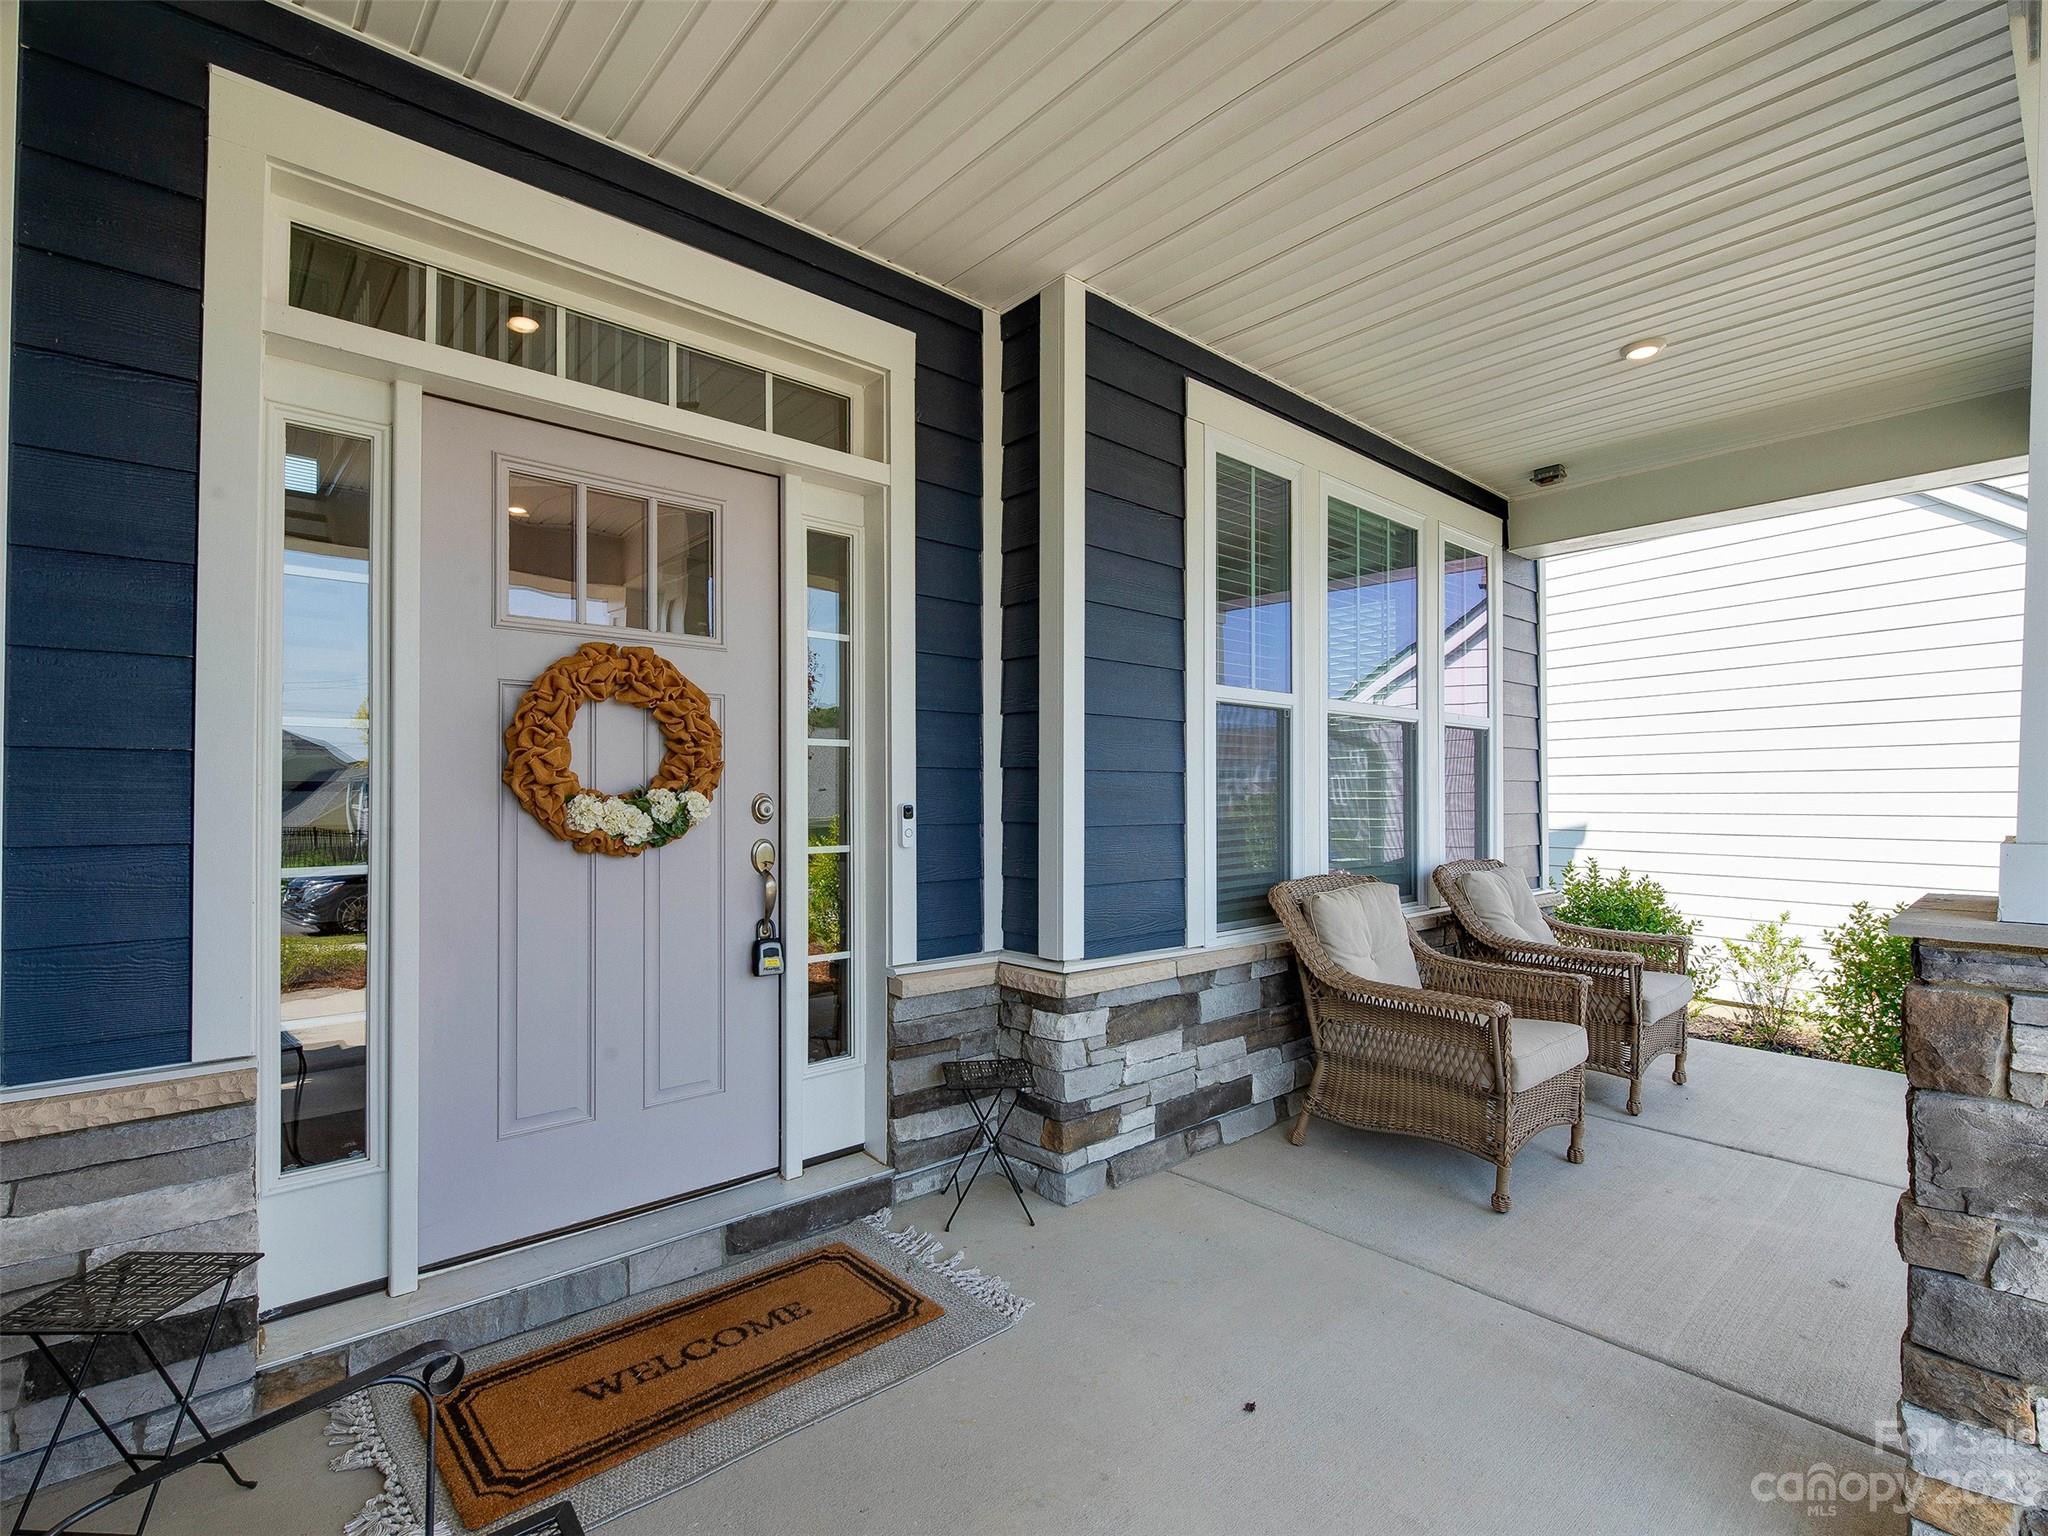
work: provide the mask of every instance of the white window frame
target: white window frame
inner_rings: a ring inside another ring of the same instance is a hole
[[[510,525],[506,514],[494,518],[497,627],[586,635],[596,638],[645,638],[665,645],[724,650],[726,511],[722,500],[697,493],[687,493],[518,456],[496,454],[494,472],[499,507],[509,506],[511,476],[521,474],[572,487],[575,500],[573,606],[578,615],[588,613],[588,496],[593,490],[647,502],[649,513],[644,533],[649,608],[653,605],[657,569],[659,509],[663,506],[701,511],[712,517],[713,547],[712,633],[706,635],[515,614],[510,609]]]
[[[1305,662],[1311,651],[1304,583],[1309,573],[1305,551],[1310,545],[1308,513],[1313,477],[1301,464],[1251,442],[1218,432],[1210,434],[1204,458],[1205,512],[1201,556],[1207,572],[1200,586],[1199,623],[1205,695],[1199,737],[1203,779],[1212,786],[1217,782],[1215,721],[1219,705],[1240,704],[1286,712],[1289,762],[1288,855],[1291,866],[1316,834],[1314,815],[1301,794],[1298,767],[1307,748],[1310,710],[1302,699]],[[1217,678],[1216,629],[1218,618],[1215,585],[1216,489],[1215,460],[1225,456],[1285,479],[1290,486],[1289,553],[1290,611],[1289,693],[1222,684]],[[1216,899],[1214,861],[1215,838],[1214,797],[1210,796],[1205,848],[1210,887],[1206,908],[1214,926]]]
[[[886,1011],[873,1008],[874,980],[888,968],[884,868],[893,838],[869,825],[872,786],[885,771],[884,735],[867,716],[884,693],[882,668],[889,661],[874,619],[884,595],[886,574],[872,553],[876,530],[861,498],[792,479],[787,486],[786,536],[791,544],[784,559],[785,737],[801,749],[789,753],[782,832],[784,883],[780,923],[785,955],[785,1120],[798,1128],[785,1138],[785,1177],[800,1175],[804,1163],[859,1145],[886,1162]],[[852,927],[846,990],[848,1052],[814,1063],[808,1060],[809,867],[808,696],[808,538],[813,531],[848,541],[848,593],[852,619],[840,687],[851,721],[845,737],[848,815],[845,881]]]
[[[1487,840],[1496,857],[1502,844],[1501,713],[1501,529],[1488,514],[1242,400],[1190,378],[1185,422],[1187,507],[1186,638],[1187,714],[1191,733],[1187,798],[1187,929],[1190,948],[1242,942],[1277,932],[1278,922],[1223,928],[1216,918],[1215,711],[1219,703],[1240,702],[1290,710],[1290,879],[1329,869],[1328,722],[1332,713],[1414,721],[1416,728],[1415,824],[1409,831],[1418,897],[1405,905],[1413,912],[1434,905],[1428,878],[1445,855],[1444,734],[1445,725],[1471,724],[1487,730]],[[1219,453],[1284,476],[1294,487],[1291,560],[1295,644],[1290,695],[1223,687],[1216,681],[1215,460]],[[1328,501],[1332,496],[1417,530],[1417,709],[1337,705],[1328,700]],[[1445,544],[1450,540],[1488,559],[1489,715],[1447,719],[1442,708],[1442,591]]]
[[[1441,594],[1431,595],[1429,545],[1432,535],[1428,518],[1386,497],[1325,473],[1316,505],[1317,541],[1314,590],[1311,600],[1319,666],[1313,691],[1320,713],[1315,744],[1322,764],[1321,791],[1317,796],[1320,860],[1313,873],[1329,869],[1328,727],[1331,716],[1412,724],[1416,732],[1414,823],[1407,830],[1416,894],[1409,906],[1422,905],[1428,875],[1420,832],[1440,810],[1440,761],[1433,777],[1427,745],[1428,722],[1436,706],[1428,664],[1430,652],[1429,627],[1441,619],[1434,612]],[[1412,708],[1367,704],[1337,703],[1328,696],[1328,577],[1329,503],[1333,498],[1412,530],[1417,538],[1417,606],[1416,705]]]
[[[276,294],[288,294],[291,230],[332,238],[420,268],[423,274],[422,336],[416,339],[285,303],[293,314],[477,359],[494,369],[512,368],[602,396],[613,396],[699,420],[726,421],[682,408],[682,352],[687,350],[762,373],[762,428],[725,423],[744,433],[760,433],[825,453],[879,461],[887,458],[887,445],[871,430],[869,398],[880,382],[871,368],[843,363],[804,344],[779,347],[766,329],[739,330],[708,319],[693,325],[688,314],[668,316],[650,304],[642,308],[607,302],[539,264],[522,268],[515,253],[490,243],[451,254],[446,238],[424,230],[416,237],[302,197],[295,188],[277,199],[286,230],[271,256],[282,268],[270,274]],[[445,277],[477,284],[550,308],[555,360],[552,369],[530,369],[440,343],[440,282]],[[663,342],[667,348],[664,383],[668,398],[661,402],[573,379],[568,371],[567,316],[572,312]],[[835,449],[800,438],[784,438],[774,430],[774,384],[777,376],[843,399],[848,403],[848,448]]]
[[[1484,733],[1485,777],[1485,814],[1476,858],[1501,858],[1504,781],[1501,776],[1500,732],[1501,702],[1505,680],[1502,675],[1502,610],[1499,596],[1502,564],[1499,546],[1486,546],[1461,530],[1444,529],[1437,532],[1437,687],[1442,690],[1445,660],[1443,642],[1443,585],[1448,569],[1447,549],[1452,544],[1484,558],[1487,599],[1487,711],[1482,715],[1453,712],[1440,698],[1435,746],[1438,757],[1436,783],[1441,802],[1438,820],[1441,838],[1439,853],[1447,857],[1448,829],[1447,785],[1444,779],[1445,733],[1455,727]]]
[[[386,1215],[393,1150],[390,1119],[397,957],[400,912],[413,877],[410,858],[399,854],[410,828],[393,816],[415,744],[395,698],[392,656],[410,629],[407,602],[395,588],[399,520],[407,514],[395,497],[398,413],[392,386],[280,361],[267,369],[261,432],[265,490],[258,536],[263,573],[256,606],[259,616],[260,740],[269,747],[252,764],[255,856],[269,873],[254,913],[255,996],[267,1011],[268,1027],[259,1026],[256,1055],[258,1148],[257,1192],[275,1253],[291,1249],[298,1264],[334,1277],[334,1289],[384,1277],[390,1263]],[[292,1170],[283,1169],[281,1122],[276,1111],[282,1092],[280,957],[274,891],[282,874],[282,762],[276,745],[283,725],[283,583],[286,565],[284,460],[288,424],[369,439],[372,445],[370,550],[371,830],[368,865],[370,895],[365,1006],[365,1157]]]
[[[273,1044],[276,993],[263,988],[277,949],[277,861],[264,855],[264,819],[276,812],[259,788],[276,770],[277,741],[266,725],[268,685],[253,662],[271,620],[248,601],[270,581],[259,531],[269,490],[264,393],[275,368],[303,363],[356,378],[389,398],[392,655],[417,656],[417,555],[424,391],[778,476],[782,542],[814,497],[865,524],[869,589],[863,793],[893,807],[915,804],[916,338],[914,332],[218,68],[209,73],[206,330],[200,408],[199,620],[195,724],[194,890],[192,1066],[256,1065]],[[345,205],[364,222],[365,243],[392,252],[447,251],[463,274],[552,295],[580,310],[651,332],[673,325],[706,332],[707,349],[729,357],[742,333],[777,353],[870,378],[862,429],[873,457],[834,450],[302,310],[283,301],[292,220],[349,234],[325,215]],[[402,725],[419,714],[417,668],[398,666],[390,676],[392,768],[400,783],[382,818],[394,850],[385,953],[390,968],[383,1179],[355,1176],[290,1185],[314,1225],[314,1192],[336,1194],[317,1215],[321,1235],[388,1253],[389,1289],[400,1295],[417,1284],[418,1073],[416,889],[408,889],[405,850],[417,844]],[[876,838],[863,884],[865,983],[862,1072],[841,1074],[862,1142],[879,1158],[887,1152],[884,975],[916,955],[916,849]],[[784,1070],[783,1176],[801,1175],[813,1082]],[[273,1221],[274,1200],[263,1202],[267,1245],[313,1255],[313,1237]],[[783,836],[792,903],[803,909],[803,875]],[[783,774],[782,806],[802,806],[802,782]],[[802,1022],[788,1007],[784,1035]]]

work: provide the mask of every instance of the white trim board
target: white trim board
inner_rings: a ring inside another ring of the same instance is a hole
[[[2021,667],[2016,838],[2001,847],[1999,890],[2000,921],[2048,922],[2048,538],[2036,537],[2027,540]],[[2048,218],[2048,209],[2037,194],[2034,200],[2035,223],[2033,344],[2028,425],[2031,462],[2048,463],[2048,342]],[[2034,20],[2035,66],[2023,74],[2027,94],[2031,97],[2036,130],[2048,108],[2048,72],[2038,62],[2038,19]],[[2029,158],[2036,188],[2041,184],[2033,159]]]
[[[982,469],[983,479],[981,573],[982,711],[982,860],[983,902],[982,949],[992,951],[1003,943],[1002,673],[1003,412],[1001,315],[985,309],[982,338]]]
[[[271,643],[270,586],[264,404],[272,370],[305,364],[377,396],[389,433],[394,566],[418,530],[419,405],[426,391],[783,476],[785,530],[800,527],[814,497],[841,499],[831,516],[866,530],[874,680],[863,715],[889,724],[875,733],[864,809],[915,803],[915,333],[217,68],[211,75],[204,359],[202,368],[195,780],[209,787],[194,808],[194,1062],[263,1061],[275,1007],[276,870],[262,865],[275,833],[264,785],[275,774],[272,667],[251,665]],[[543,261],[562,295],[581,306],[580,272],[593,287],[591,306],[630,316],[633,297],[685,294],[707,324],[754,330],[797,352],[839,359],[875,378],[881,461],[828,450],[291,308],[283,300],[291,220],[310,198],[392,226],[386,249],[456,250],[508,272]],[[417,889],[396,857],[385,895],[391,925],[384,1155],[362,1172],[391,1187],[360,1237],[389,1241],[391,1289],[416,1284],[417,965],[399,928],[417,914]],[[855,1073],[838,1072],[841,1106],[868,1147],[886,1149],[886,969],[916,954],[916,854],[874,828],[864,910],[889,919],[869,925]],[[397,667],[389,676],[391,771],[400,787],[418,766],[406,749],[421,701]],[[802,797],[785,782],[780,828],[789,897],[802,911]],[[388,620],[396,654],[418,626],[417,563],[411,586],[395,571]],[[784,1109],[785,1176],[801,1174],[803,1115]],[[785,532],[799,584],[802,540]],[[792,1064],[784,1075],[796,1087],[813,1076]],[[333,1188],[373,1180],[336,1174]],[[786,661],[801,678],[801,652]]]
[[[1085,883],[1086,493],[1085,488],[1086,288],[1069,275],[1046,287],[1040,299],[1039,657],[1038,949],[1048,959],[1079,959],[1085,949]]]
[[[0,334],[11,344],[1,349],[5,366],[0,368],[0,421],[12,426],[11,402],[14,253],[18,195],[18,86],[20,63],[18,0],[0,0],[0,166],[5,170],[4,238],[0,238]],[[11,581],[11,558],[8,544],[10,443],[6,451],[0,451],[0,638],[7,634],[7,591]],[[4,762],[6,709],[4,665],[0,665],[0,762]],[[4,855],[0,855],[0,868],[4,868]]]
[[[1314,466],[1365,491],[1386,498],[1415,515],[1433,519],[1496,548],[1502,543],[1503,521],[1494,514],[1472,506],[1328,438],[1192,377],[1186,380],[1186,415],[1230,436],[1253,443],[1296,462]]]
[[[1798,511],[1820,510],[1910,491],[1927,491],[2027,470],[2029,391],[2019,389],[1872,420],[1858,419],[1823,431],[1703,456],[1614,478],[1586,478],[1514,498],[1508,511],[1509,548],[1530,557],[1566,553]]]
[[[539,253],[555,264],[657,295],[688,293],[694,304],[800,348],[821,349],[889,370],[915,367],[914,333],[673,239],[217,67],[210,71],[209,139],[257,152],[274,168],[296,168],[338,189],[352,189],[399,216],[406,214],[461,240]]]

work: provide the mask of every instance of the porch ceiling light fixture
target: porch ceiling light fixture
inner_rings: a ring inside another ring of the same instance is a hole
[[[1643,362],[1655,358],[1665,350],[1667,345],[1666,341],[1660,337],[1649,337],[1630,343],[1622,349],[1620,355],[1623,360],[1634,362]]]
[[[508,329],[520,335],[527,335],[535,333],[540,329],[540,322],[537,318],[522,314],[516,314],[507,319],[506,325]]]
[[[524,519],[530,516],[529,509],[520,505],[512,504],[507,507],[508,515],[515,519]]]

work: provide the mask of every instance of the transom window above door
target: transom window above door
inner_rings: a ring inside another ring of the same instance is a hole
[[[607,630],[702,640],[721,638],[718,510],[654,490],[605,484],[546,467],[500,463],[499,621],[513,625]]]
[[[439,268],[293,223],[287,293],[291,307],[517,367],[844,452],[862,453],[856,403],[857,390],[844,393],[757,364],[718,355],[693,341],[672,339],[576,310],[564,302]]]

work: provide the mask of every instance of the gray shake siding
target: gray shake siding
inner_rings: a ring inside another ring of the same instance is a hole
[[[1502,847],[1498,856],[1536,885],[1542,882],[1539,737],[1541,708],[1538,662],[1540,644],[1535,561],[1511,554],[1504,557],[1502,589],[1496,604],[1502,626],[1503,678],[1501,738],[1502,778]]]

